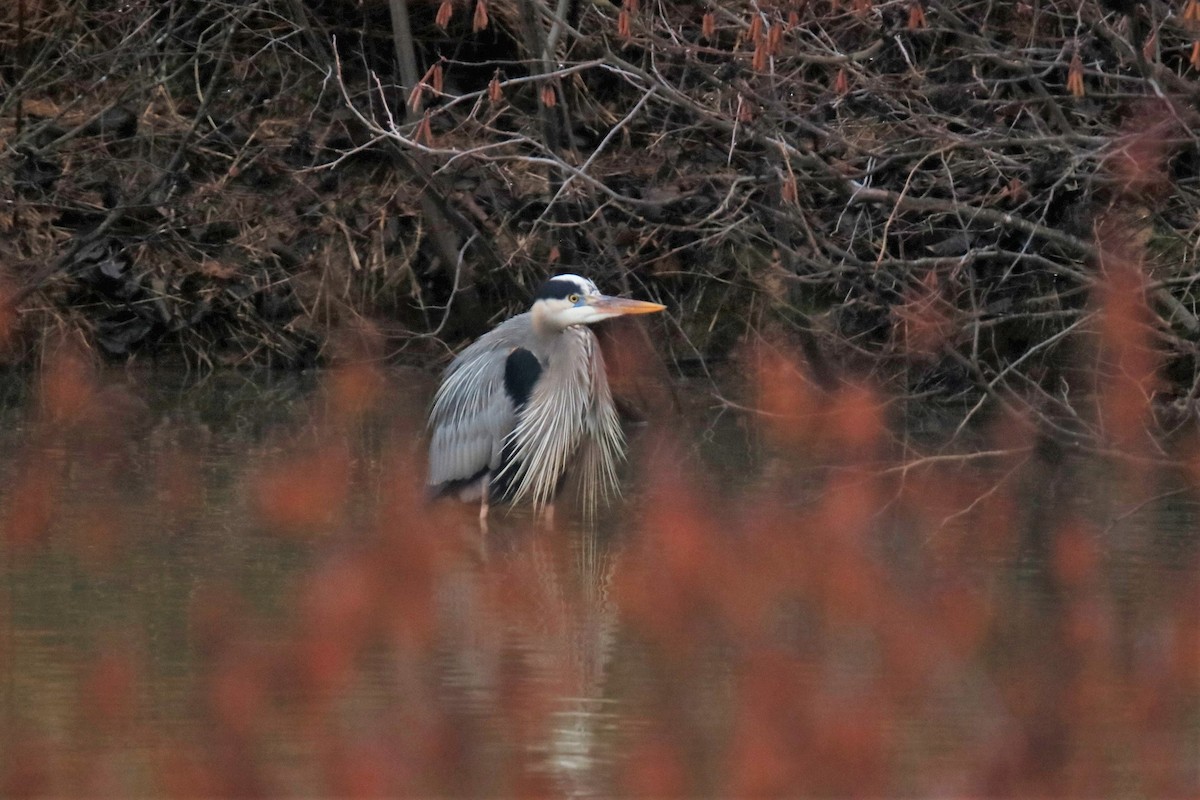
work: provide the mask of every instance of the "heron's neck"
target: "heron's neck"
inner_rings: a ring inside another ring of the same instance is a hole
[[[531,313],[532,329],[535,335],[548,339],[553,339],[560,335],[565,329],[561,324],[557,324],[551,314],[547,313],[546,309],[537,303],[533,308]]]

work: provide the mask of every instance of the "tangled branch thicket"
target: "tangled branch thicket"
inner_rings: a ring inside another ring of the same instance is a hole
[[[924,396],[1031,408],[1071,432],[1083,429],[1078,399],[1093,389],[1074,367],[1095,354],[1095,291],[1114,258],[1139,266],[1168,395],[1186,410],[1198,396],[1195,232],[1200,224],[1197,69],[1200,64],[1200,5],[1195,1],[790,0],[730,3],[547,0],[379,0],[131,1],[116,9],[70,0],[23,0],[0,11],[6,251],[10,362],[31,356],[46,331],[76,330],[110,354],[179,352],[196,362],[305,364],[328,354],[336,332],[369,318],[398,349],[427,356],[525,304],[531,286],[551,271],[571,269],[673,307],[669,353],[677,364],[713,364],[748,338],[790,339],[802,346],[816,380],[831,382],[846,368]]]

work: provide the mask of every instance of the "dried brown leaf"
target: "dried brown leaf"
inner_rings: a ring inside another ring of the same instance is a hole
[[[771,26],[768,32],[766,42],[767,55],[775,56],[779,54],[781,46],[784,31],[782,26],[779,22],[775,22]]]
[[[426,86],[432,89],[434,93],[441,94],[443,90],[444,80],[444,69],[439,61],[430,67],[420,81],[420,85]]]
[[[836,94],[843,96],[849,93],[850,87],[849,75],[844,67],[839,69],[834,82],[833,88]]]
[[[768,59],[767,50],[765,41],[759,41],[755,48],[752,59],[752,67],[756,72],[766,72]]]
[[[922,3],[918,1],[911,4],[909,8],[908,25],[907,23],[908,30],[913,31],[927,28],[927,22],[924,8]]]
[[[1067,86],[1068,91],[1075,97],[1083,97],[1085,94],[1085,88],[1083,78],[1083,66],[1078,52],[1074,52],[1068,69]]]
[[[453,15],[453,5],[452,0],[443,0],[439,7],[435,18],[435,22],[439,28],[445,29],[449,23]]]
[[[798,206],[798,188],[796,178],[794,172],[789,169],[781,185],[781,199],[784,204],[794,206]]]
[[[743,96],[739,94],[737,102],[736,117],[739,122],[750,122],[753,118],[753,114],[751,105]]]
[[[432,144],[433,140],[429,111],[426,111],[417,127],[413,138],[416,142],[427,145]]]
[[[407,100],[407,105],[411,113],[416,113],[422,110],[422,99],[425,88],[424,82],[418,82],[411,90]]]

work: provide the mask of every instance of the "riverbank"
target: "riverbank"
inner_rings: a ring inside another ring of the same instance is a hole
[[[0,11],[5,97],[0,100],[4,265],[1,361],[10,366],[36,362],[48,344],[68,339],[108,361],[174,360],[199,370],[231,365],[309,368],[370,348],[380,358],[435,364],[492,323],[523,308],[533,287],[549,272],[582,271],[604,286],[670,305],[653,334],[656,353],[677,370],[708,370],[765,341],[804,353],[803,379],[830,390],[849,378],[883,384],[901,395],[1023,411],[1065,432],[1090,432],[1087,403],[1097,386],[1078,364],[1113,357],[1112,342],[1133,341],[1148,351],[1136,379],[1140,388],[1186,410],[1197,397],[1194,221],[1199,217],[1194,21],[1167,3],[893,3],[573,4],[567,19],[555,19],[543,3],[221,2],[134,0],[119,12],[31,0]],[[1104,306],[1113,286],[1145,300],[1107,329]]]

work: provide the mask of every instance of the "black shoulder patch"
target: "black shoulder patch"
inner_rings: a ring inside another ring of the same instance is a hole
[[[505,363],[504,384],[504,389],[518,409],[522,408],[528,401],[535,385],[542,372],[542,366],[536,357],[528,350],[524,348],[516,348],[509,355]]]
[[[566,299],[569,295],[580,293],[580,288],[573,280],[551,279],[543,283],[536,294],[535,299]]]

